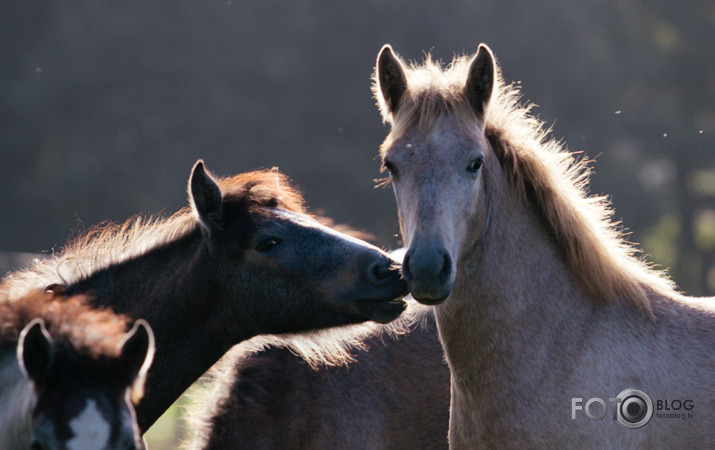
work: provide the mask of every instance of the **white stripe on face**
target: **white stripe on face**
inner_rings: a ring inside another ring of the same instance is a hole
[[[72,450],[102,449],[107,447],[111,431],[111,427],[103,417],[98,409],[95,400],[88,400],[85,409],[77,416],[71,420],[69,424],[74,436],[71,440],[67,442],[67,449]]]
[[[379,251],[379,249],[373,245],[369,243],[321,224],[319,221],[306,214],[283,210],[275,208],[269,208],[274,212],[276,216],[281,217],[289,221],[298,225],[323,231],[325,233],[330,235],[337,236],[343,240],[351,243],[361,248],[371,248]]]

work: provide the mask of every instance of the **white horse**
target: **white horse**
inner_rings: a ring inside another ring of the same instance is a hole
[[[548,137],[540,122],[518,103],[518,89],[504,85],[490,50],[482,44],[475,56],[457,58],[446,68],[428,58],[424,65],[406,65],[385,45],[377,58],[374,91],[384,120],[393,126],[380,151],[395,193],[403,238],[408,248],[402,271],[416,300],[434,306],[438,328],[451,371],[450,448],[536,448],[618,447],[715,448],[715,308],[713,299],[690,299],[676,293],[667,277],[637,258],[611,220],[612,212],[604,198],[587,196],[588,169],[579,161]]]

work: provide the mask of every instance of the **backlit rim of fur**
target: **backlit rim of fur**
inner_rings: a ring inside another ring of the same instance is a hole
[[[236,365],[242,360],[269,347],[279,347],[288,349],[302,359],[314,370],[327,366],[348,366],[355,361],[354,352],[368,350],[365,343],[366,338],[377,337],[386,339],[395,339],[408,334],[416,327],[421,327],[426,316],[425,312],[432,308],[409,299],[407,308],[398,319],[388,324],[380,324],[373,322],[329,328],[309,333],[257,336],[234,347],[228,352],[210,369],[190,395],[191,399],[184,420],[192,436],[181,446],[185,448],[204,448],[209,433],[212,427],[207,425],[221,407],[223,400],[229,398],[236,374]]]
[[[565,257],[569,268],[585,290],[594,297],[610,303],[620,298],[652,316],[649,291],[672,297],[677,295],[674,284],[663,271],[658,270],[639,256],[640,251],[628,240],[621,225],[613,220],[613,211],[606,196],[590,196],[588,189],[590,173],[587,158],[578,159],[550,135],[551,130],[532,114],[533,104],[522,104],[520,89],[517,84],[505,85],[498,66],[494,94],[486,109],[486,117],[480,119],[473,113],[464,91],[472,56],[458,56],[446,67],[428,55],[424,64],[402,64],[407,80],[407,89],[401,98],[397,113],[393,115],[380,92],[377,77],[373,76],[372,89],[384,121],[390,123],[392,128],[381,148],[382,154],[416,122],[420,133],[429,134],[446,114],[472,128],[484,119],[485,133],[499,158],[516,196],[523,201],[532,197],[541,210]]]
[[[91,227],[68,242],[62,252],[54,254],[47,258],[34,260],[28,268],[9,273],[0,284],[0,298],[16,298],[25,294],[30,290],[57,284],[69,285],[88,277],[97,271],[140,255],[160,246],[172,242],[198,230],[198,221],[192,208],[187,206],[167,218],[160,215],[144,217],[138,214],[119,224],[105,221]],[[304,214],[303,198],[297,190],[291,187],[287,176],[273,169],[249,172],[230,177],[216,179],[224,197],[244,198],[251,207],[276,207]]]

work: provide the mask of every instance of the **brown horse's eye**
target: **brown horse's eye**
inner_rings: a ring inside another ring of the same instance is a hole
[[[483,157],[479,157],[477,158],[471,162],[467,169],[470,172],[475,173],[479,171],[483,164]]]
[[[393,163],[391,161],[385,160],[384,162],[383,160],[383,165],[384,169],[388,171],[388,173],[392,176],[396,176],[397,174],[397,170]]]
[[[280,244],[281,240],[277,238],[269,238],[261,241],[255,247],[256,251],[263,252],[267,252],[271,250]]]

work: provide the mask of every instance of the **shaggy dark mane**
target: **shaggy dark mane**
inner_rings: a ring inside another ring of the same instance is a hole
[[[198,230],[199,224],[191,208],[187,206],[167,218],[160,216],[135,216],[122,223],[104,222],[93,226],[68,242],[61,252],[43,260],[36,260],[29,268],[8,274],[0,285],[0,297],[15,298],[25,294],[30,290],[54,284],[69,285],[87,277],[97,271],[140,255],[160,246],[182,238]],[[272,169],[245,173],[230,177],[216,179],[226,201],[247,202],[251,212],[256,213],[261,208],[276,208],[299,213],[305,212],[303,197],[297,190],[291,187],[288,177],[276,170]]]

